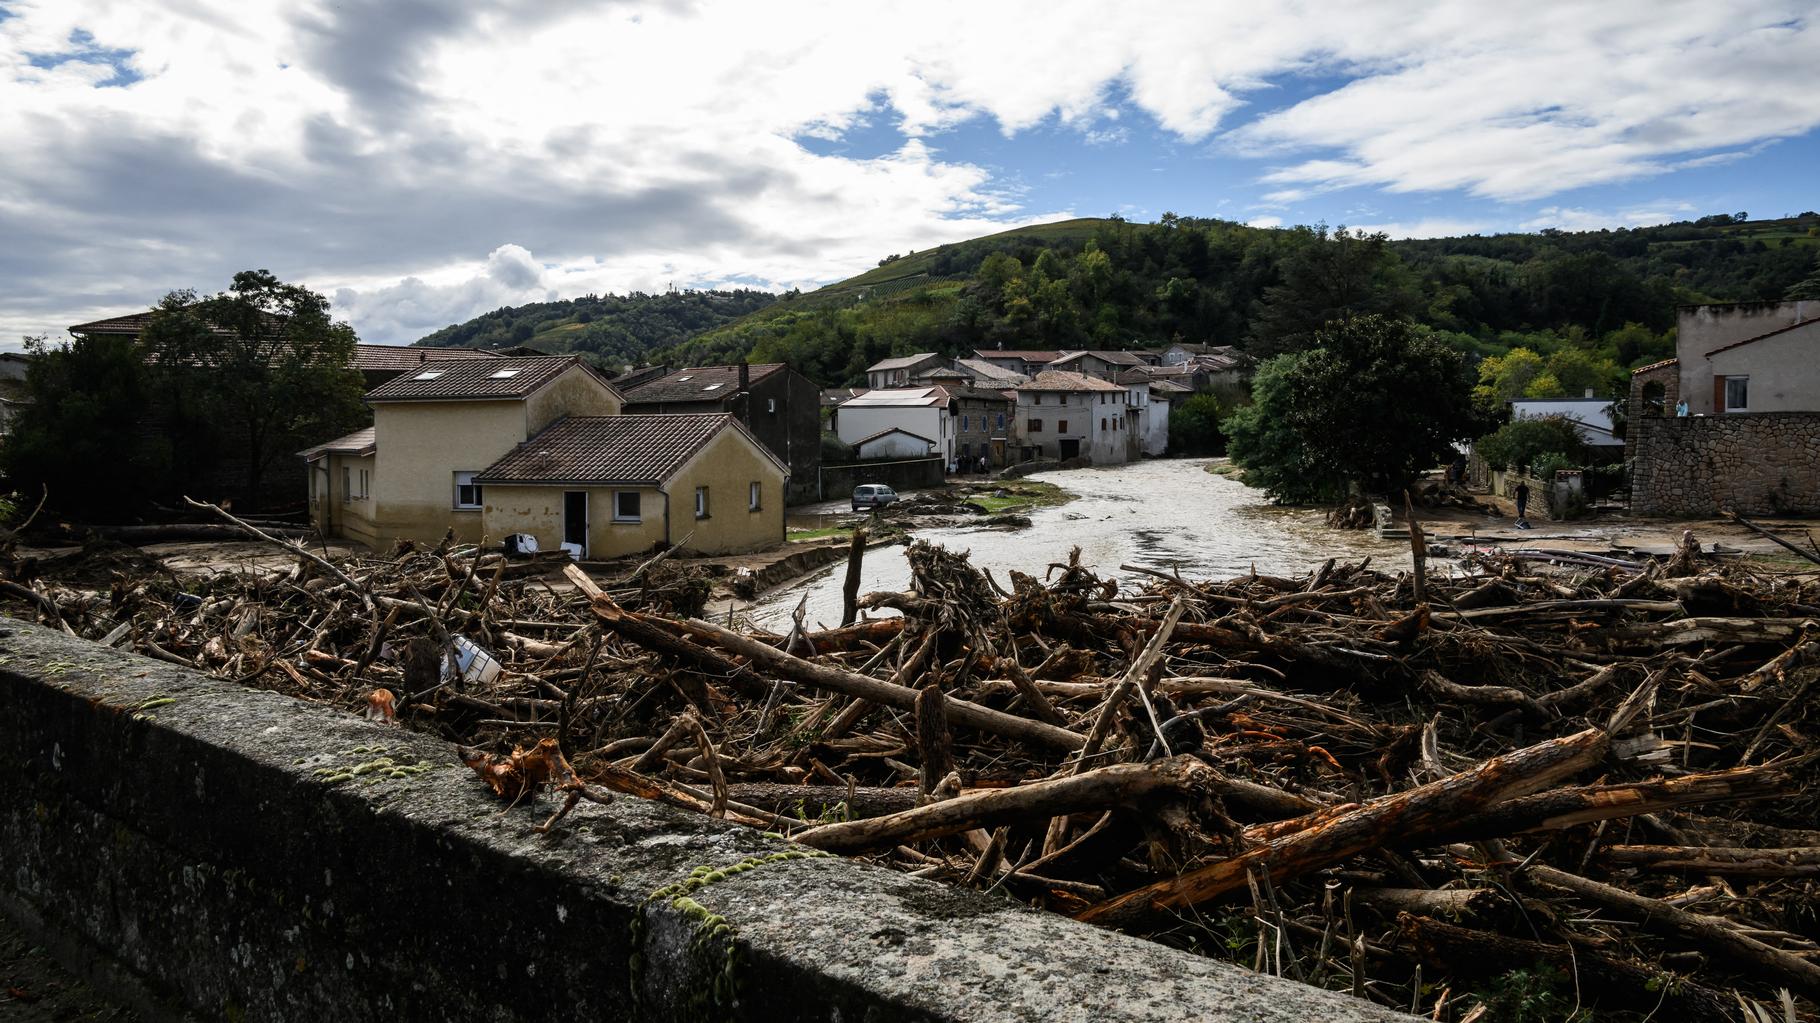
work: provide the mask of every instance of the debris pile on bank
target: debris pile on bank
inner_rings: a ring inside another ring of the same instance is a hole
[[[127,572],[100,588],[12,578],[0,584],[14,611],[116,646],[446,736],[495,792],[516,797],[547,783],[559,806],[624,792],[790,835],[796,841],[1007,896],[1444,1020],[1509,1018],[1517,1001],[1564,1019],[1576,1006],[1664,1019],[1781,1019],[1784,990],[1811,1010],[1820,993],[1820,791],[1812,758],[1820,748],[1820,581],[1706,562],[1692,546],[1664,563],[1574,565],[1484,556],[1472,576],[1389,574],[1330,561],[1302,577],[1196,582],[1150,572],[1136,590],[1065,559],[1041,575],[996,579],[939,546],[910,545],[911,591],[855,595],[853,624],[772,635],[703,620],[703,580],[657,560],[603,585],[571,567],[566,590],[502,557],[447,545],[350,560],[302,554],[293,571],[197,584]]]

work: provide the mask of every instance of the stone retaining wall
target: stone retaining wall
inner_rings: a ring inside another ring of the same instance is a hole
[[[0,761],[12,768],[0,794],[0,909],[69,962],[159,1018],[395,1023],[420,1020],[529,1020],[1174,1021],[1270,1023],[1410,1020],[1367,1003],[1037,912],[1012,902],[817,853],[779,838],[623,795],[607,808],[584,804],[546,837],[533,832],[551,804],[508,808],[489,796],[446,742],[99,646],[26,623],[0,620]],[[689,879],[697,867],[732,868],[694,881],[687,900],[651,894]]]
[[[1647,515],[1710,516],[1724,509],[1746,514],[1820,513],[1820,412],[1731,413],[1723,416],[1653,417],[1632,420],[1628,427],[1632,458],[1630,480],[1632,513]]]

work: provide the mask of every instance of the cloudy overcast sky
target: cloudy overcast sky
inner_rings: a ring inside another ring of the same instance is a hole
[[[863,270],[881,256],[1061,216],[1196,214],[1268,225],[1323,222],[1380,228],[1398,236],[1648,224],[1724,211],[1774,217],[1820,206],[1820,12],[1813,3],[1634,0],[1356,3],[1202,2],[587,2],[583,0],[0,0],[0,338],[59,331],[67,324],[146,307],[171,288],[222,289],[234,270],[259,266],[327,293],[367,341],[402,342],[500,305],[595,292],[729,285],[806,288]]]

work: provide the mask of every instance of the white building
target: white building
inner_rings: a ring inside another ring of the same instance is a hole
[[[1614,425],[1611,412],[1612,399],[1589,397],[1580,398],[1519,400],[1511,402],[1512,420],[1560,417],[1574,424],[1589,447],[1622,449],[1625,441],[1613,435]]]
[[[954,458],[955,422],[949,412],[950,396],[940,387],[919,388],[889,388],[870,390],[841,404],[835,417],[837,437],[845,443],[857,447],[864,441],[877,442],[877,438],[894,430],[933,442],[937,453],[947,462]]]
[[[1172,380],[1155,379],[1148,382],[1150,414],[1144,425],[1143,453],[1152,456],[1161,456],[1167,452],[1169,441],[1169,420],[1171,411],[1193,394],[1192,389]]]
[[[885,359],[867,368],[867,381],[870,388],[900,388],[912,382],[920,373],[943,367],[946,360],[934,353],[920,353],[912,355]]]

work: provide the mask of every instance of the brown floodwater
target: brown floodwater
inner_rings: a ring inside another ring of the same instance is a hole
[[[1123,563],[1179,573],[1187,579],[1227,578],[1252,572],[1280,575],[1301,574],[1329,557],[1355,561],[1370,555],[1376,567],[1406,570],[1410,561],[1408,542],[1379,539],[1372,531],[1329,530],[1321,511],[1271,506],[1258,491],[1205,470],[1206,459],[1163,459],[1116,466],[1037,474],[1032,479],[1056,484],[1077,496],[1069,504],[1032,511],[1030,529],[1010,532],[979,528],[936,528],[915,531],[914,537],[970,553],[972,564],[989,570],[1008,589],[1010,569],[1041,577],[1050,564],[1065,561],[1071,547],[1081,547],[1081,563],[1098,574],[1135,582],[1143,577],[1118,570]],[[838,565],[799,584],[767,593],[748,610],[754,624],[772,628],[788,624],[789,615],[806,591],[809,595],[806,620],[812,625],[838,625],[844,565]],[[860,592],[907,589],[910,575],[900,546],[868,552]]]

